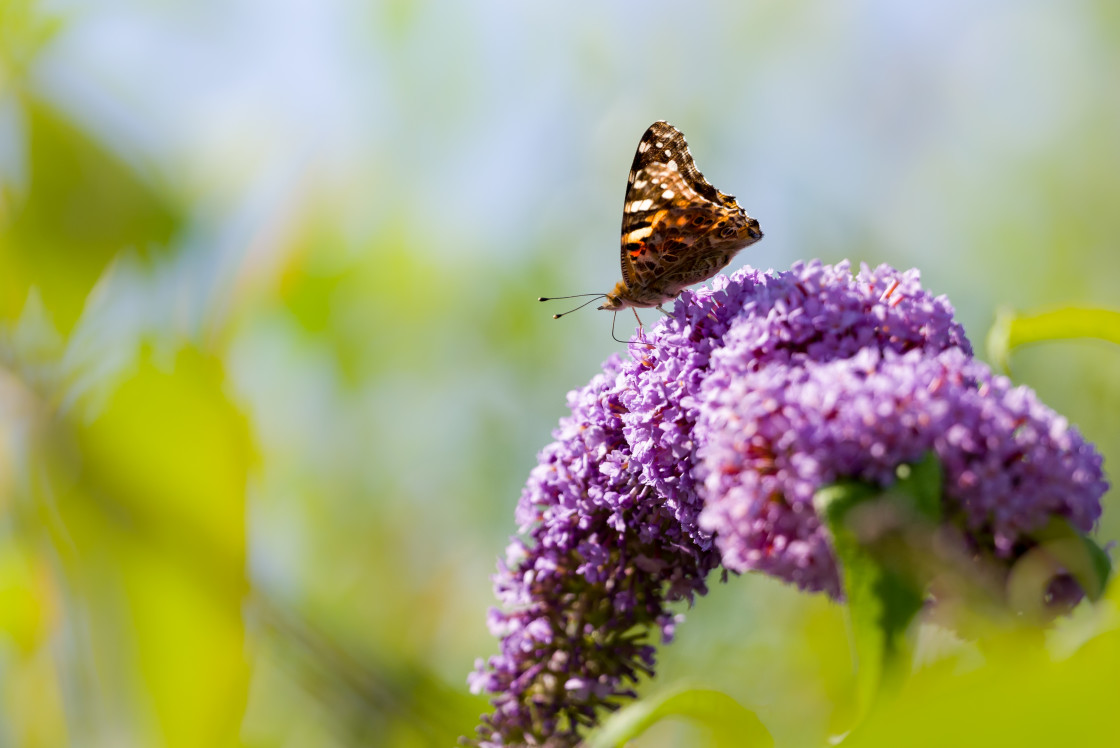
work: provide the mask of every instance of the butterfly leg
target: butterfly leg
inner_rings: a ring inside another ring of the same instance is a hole
[[[638,323],[639,339],[644,340],[644,328],[641,320],[636,311],[636,308],[632,307],[631,308]]]
[[[659,311],[663,314],[667,316],[671,316],[669,312],[663,308],[663,306],[659,304],[656,308]]]

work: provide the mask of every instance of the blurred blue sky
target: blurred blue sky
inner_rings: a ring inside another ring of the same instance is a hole
[[[337,209],[356,236],[388,221],[402,222],[428,252],[496,256],[517,264],[547,241],[573,287],[525,290],[527,295],[608,288],[617,277],[615,242],[626,170],[639,134],[653,119],[666,118],[685,130],[702,170],[759,218],[768,237],[742,261],[781,268],[798,257],[827,256],[862,246],[862,259],[920,265],[934,288],[963,290],[955,299],[973,328],[989,310],[974,294],[995,284],[1004,300],[1039,299],[1053,269],[1042,242],[1021,247],[1024,277],[1003,287],[971,237],[1002,223],[1050,226],[1045,196],[1016,170],[1041,152],[1085,159],[1071,136],[1103,114],[1113,119],[1120,94],[1101,66],[1105,35],[1090,3],[1014,2],[903,4],[894,2],[569,4],[553,7],[515,3],[195,2],[75,3],[71,22],[48,56],[40,76],[53,96],[141,161],[158,162],[163,180],[202,199],[197,209],[215,220],[268,220],[313,184],[334,186]],[[604,322],[587,314],[579,324],[598,331]]]
[[[406,277],[405,308],[348,311],[333,300],[334,312],[375,347],[386,332],[440,295],[440,308],[466,310],[408,334],[461,352],[487,335],[475,315],[497,281],[524,285],[523,302],[499,311],[502,316],[548,318],[536,296],[606,290],[618,279],[617,244],[625,177],[640,133],[655,119],[666,118],[685,131],[701,170],[758,218],[767,236],[734,263],[778,268],[813,257],[921,267],[927,287],[949,294],[978,349],[997,305],[1115,304],[1120,213],[1107,210],[1120,168],[1117,21],[1100,4],[1016,0],[927,4],[890,2],[600,3],[422,2],[109,0],[97,3],[57,3],[67,22],[34,71],[39,88],[179,197],[192,216],[182,252],[141,279],[124,266],[101,297],[115,326],[173,328],[204,338],[233,310],[232,290],[277,271],[305,223],[329,221],[338,246],[313,251],[325,273],[360,262],[371,279],[382,270],[370,242],[417,257],[417,274]],[[608,336],[609,318],[589,310],[544,328],[556,347],[540,365],[562,384],[547,403],[511,403],[511,373],[501,366],[391,371],[373,387],[367,413],[464,408],[438,438],[440,459],[455,460],[459,440],[471,437],[481,413],[512,421],[526,407],[525,439],[499,500],[507,504],[562,407],[561,391],[580,384],[617,345]],[[234,345],[234,369],[246,397],[316,390],[318,378],[280,380],[291,367],[331,367],[330,362],[306,361],[267,329],[256,329]],[[447,489],[443,473],[400,471],[433,501]],[[430,287],[424,263],[446,264],[462,283]],[[555,286],[538,288],[541,267]]]

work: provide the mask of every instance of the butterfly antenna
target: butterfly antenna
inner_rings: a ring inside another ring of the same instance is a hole
[[[595,297],[597,298],[606,296],[605,294],[597,293],[584,293],[586,294],[581,294],[556,297],[539,297],[537,301],[544,302],[553,300],[557,300],[586,297]]]
[[[605,298],[605,294],[580,294],[576,295],[559,297],[539,297],[538,300],[542,302],[561,299],[579,298],[589,296],[593,297],[586,302],[572,309],[565,312],[553,315],[553,319],[558,319],[566,315],[583,308],[589,305],[599,298]]]

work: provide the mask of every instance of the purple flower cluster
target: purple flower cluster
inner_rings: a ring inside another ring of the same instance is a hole
[[[1086,533],[1100,514],[1099,499],[1107,487],[1102,477],[1100,456],[1060,417],[1040,403],[1027,387],[1017,388],[956,348],[931,356],[917,350],[902,354],[868,348],[848,359],[763,368],[710,393],[696,432],[701,447],[695,472],[704,479],[705,506],[700,525],[718,536],[724,566],[735,571],[757,570],[836,597],[841,596],[839,576],[826,533],[813,510],[812,499],[818,488],[843,478],[886,486],[893,482],[898,464],[917,460],[930,449],[938,455],[944,474],[942,512],[957,521],[974,544],[1007,559],[1017,545],[1058,515]]]
[[[675,619],[666,607],[669,602],[705,593],[705,577],[719,562],[709,538],[701,545],[694,541],[699,503],[695,498],[674,510],[642,478],[645,467],[625,435],[629,377],[639,374],[613,357],[587,387],[568,396],[572,415],[562,420],[554,442],[540,454],[540,463],[532,472],[518,509],[518,520],[530,541],[514,540],[495,578],[495,591],[504,608],[491,610],[489,627],[502,641],[501,654],[479,665],[470,679],[472,690],[493,692],[494,713],[484,718],[478,745],[575,745],[580,729],[595,722],[600,710],[613,708],[621,698],[634,696],[632,689],[640,674],[652,674],[654,649],[646,639],[648,629],[658,629],[664,642],[671,640]],[[648,447],[642,451],[652,465],[654,456]]]
[[[971,348],[947,301],[921,289],[917,272],[862,268],[854,277],[846,263],[834,267],[812,262],[778,274],[745,270],[713,279],[711,288],[686,291],[625,363],[613,356],[587,387],[569,394],[570,411],[532,472],[519,504],[518,521],[526,538],[514,540],[494,580],[502,608],[491,611],[490,628],[501,640],[501,653],[476,667],[471,689],[493,693],[494,710],[479,729],[478,745],[575,745],[582,730],[629,695],[639,675],[653,673],[652,630],[669,640],[676,620],[668,604],[704,594],[707,574],[721,564],[732,571],[760,570],[812,590],[840,595],[836,563],[810,501],[817,488],[840,477],[890,483],[896,466],[934,448],[947,474],[943,508],[979,543],[1003,554],[1056,513],[1086,531],[1096,518],[1104,488],[1098,453],[1024,388],[1015,389],[971,358]]]

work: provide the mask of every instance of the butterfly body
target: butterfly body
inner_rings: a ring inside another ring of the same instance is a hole
[[[656,307],[675,298],[685,287],[707,280],[726,267],[739,251],[763,237],[758,223],[739,206],[733,196],[720,192],[705,179],[696,167],[682,133],[667,122],[659,121],[650,126],[641,139],[628,179],[621,234],[621,260],[622,278],[599,308],[614,311],[628,307]]]

